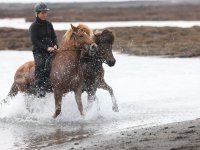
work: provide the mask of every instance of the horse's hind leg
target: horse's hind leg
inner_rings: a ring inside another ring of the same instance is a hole
[[[104,80],[100,83],[99,88],[101,88],[105,90],[109,91],[112,101],[113,105],[112,107],[113,111],[118,112],[119,111],[116,99],[113,92],[113,90]]]
[[[81,96],[82,92],[82,88],[81,88],[75,91],[75,97],[78,108],[79,112],[80,112],[81,116],[84,116],[83,112],[83,108]]]
[[[53,116],[53,118],[55,118],[61,113],[61,109],[62,97],[63,94],[61,90],[57,89],[54,89],[54,93],[55,103],[55,112]]]

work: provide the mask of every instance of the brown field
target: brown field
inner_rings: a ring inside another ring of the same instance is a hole
[[[81,21],[117,21],[140,20],[200,20],[200,2],[192,0],[188,1],[190,2],[180,3],[160,2],[156,1],[146,2],[139,1],[131,2],[120,2],[88,3],[52,3],[47,4],[51,10],[49,12],[49,20],[54,21],[68,22]],[[13,17],[18,18],[25,18],[29,21],[34,20],[34,12],[33,10],[34,4],[3,4],[3,2],[0,6],[0,18],[4,18],[8,17],[13,18]]]
[[[159,28],[157,27],[127,27],[125,28],[110,28],[115,34],[116,39],[113,48],[116,52],[117,51],[128,54],[148,56],[157,56],[178,57],[189,57],[200,56],[200,27],[186,28],[164,27]],[[32,46],[30,41],[29,34],[28,30],[23,30],[7,28],[0,28],[0,49],[3,50],[7,49],[16,50],[31,50]],[[62,36],[66,31],[56,31],[58,38],[59,42],[61,42]]]

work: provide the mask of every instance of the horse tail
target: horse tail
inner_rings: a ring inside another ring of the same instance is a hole
[[[11,98],[17,95],[18,91],[18,88],[16,83],[14,82],[12,85],[10,90],[8,94],[8,97],[12,97]]]
[[[10,90],[6,98],[1,100],[0,102],[0,106],[4,104],[8,104],[9,102],[9,96],[11,98],[17,95],[18,91],[18,88],[16,83],[14,82],[12,85]]]

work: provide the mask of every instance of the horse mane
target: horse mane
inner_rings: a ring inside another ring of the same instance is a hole
[[[73,30],[71,27],[70,29],[66,31],[66,32],[63,36],[61,44],[61,46],[59,47],[63,48],[70,44],[72,35],[73,34]],[[92,32],[91,28],[90,28],[86,25],[81,23],[75,28],[78,28],[78,30],[82,30],[83,31],[90,36],[92,36],[93,32]]]
[[[66,47],[66,46],[69,42],[72,36],[73,31],[70,27],[69,31],[68,29],[64,35],[63,34],[61,45],[60,47],[62,48]]]
[[[81,23],[76,27],[83,31],[90,36],[94,35],[93,34],[92,29],[90,28],[86,25],[82,23]]]

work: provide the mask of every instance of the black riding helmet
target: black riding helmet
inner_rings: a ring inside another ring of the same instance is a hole
[[[39,3],[37,3],[34,8],[34,11],[37,12],[46,11],[50,10],[45,3],[41,2]]]

